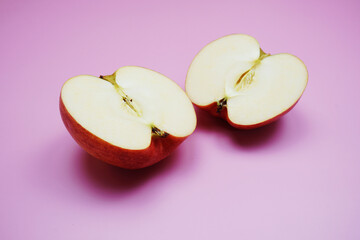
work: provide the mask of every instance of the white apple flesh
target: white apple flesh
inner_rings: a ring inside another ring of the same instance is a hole
[[[60,111],[64,124],[74,139],[90,154],[99,159],[122,168],[135,169],[146,167],[152,165],[168,156],[180,143],[194,131],[196,124],[196,115],[191,102],[183,91],[177,84],[161,74],[148,69],[132,66],[119,68],[113,75],[96,77],[85,75],[78,76],[70,79],[63,85],[60,98]]]
[[[285,53],[273,55],[267,54],[262,51],[257,40],[250,36],[241,34],[233,34],[221,38],[210,43],[201,50],[194,59],[188,71],[186,82],[186,91],[189,97],[195,105],[210,112],[212,114],[226,119],[232,126],[243,129],[249,129],[262,126],[276,120],[295,106],[306,87],[308,78],[308,73],[306,67],[302,61],[293,55]]]

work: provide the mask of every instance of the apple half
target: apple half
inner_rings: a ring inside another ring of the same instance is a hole
[[[81,147],[93,156],[110,164],[129,169],[143,168],[155,164],[166,157],[193,132],[196,126],[196,117],[193,105],[183,90],[173,81],[157,72],[140,67],[132,66],[127,66],[119,69],[112,75],[96,77],[87,75],[76,76],[66,81],[62,88],[60,98],[60,111],[63,122],[71,135]]]
[[[296,57],[290,54],[284,53],[273,55],[268,54],[262,51],[257,40],[250,36],[242,34],[234,34],[223,37],[212,42],[203,48],[196,56],[190,66],[186,80],[186,92],[193,103],[199,107],[208,111],[213,115],[226,119],[233,127],[244,129],[251,129],[265,125],[276,120],[293,108],[300,98],[306,87],[308,78],[308,73],[306,67],[302,61]]]

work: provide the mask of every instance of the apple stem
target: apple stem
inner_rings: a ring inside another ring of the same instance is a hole
[[[260,54],[259,58],[260,60],[266,57],[272,55],[270,54],[265,53],[260,47]]]

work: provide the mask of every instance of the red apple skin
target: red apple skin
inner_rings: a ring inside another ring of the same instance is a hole
[[[212,115],[218,117],[219,117],[225,120],[232,126],[239,129],[253,129],[261,127],[271,123],[277,120],[281,117],[287,113],[296,105],[299,100],[299,98],[293,105],[283,112],[274,117],[263,122],[251,125],[240,125],[233,122],[229,119],[227,111],[227,108],[225,107],[219,112],[217,112],[217,102],[215,102],[205,106],[201,106],[197,105],[196,106],[208,112]]]
[[[140,150],[131,150],[118,147],[103,140],[91,133],[79,124],[70,114],[67,110],[60,96],[60,114],[66,128],[77,143],[87,152],[94,157],[112,165],[127,169],[138,169],[150,166],[167,157],[179,145],[188,137],[175,137],[171,135],[164,137],[152,136],[150,147]]]

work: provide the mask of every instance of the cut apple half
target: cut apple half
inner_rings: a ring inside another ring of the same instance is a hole
[[[226,119],[231,125],[238,128],[249,129],[259,127],[274,121],[289,111],[298,101],[304,91],[307,84],[308,74],[306,67],[302,61],[293,55],[285,53],[271,55],[262,51],[257,40],[250,36],[241,34],[232,34],[214,41],[207,45],[197,54],[189,68],[186,80],[186,92],[193,103],[199,107],[208,111],[212,114]]]
[[[66,127],[75,140],[89,153],[95,157],[114,165],[131,169],[142,168],[154,164],[167,156],[187,137],[194,131],[196,124],[196,118],[193,106],[183,90],[174,82],[168,78],[154,71],[140,67],[132,66],[127,66],[119,69],[112,75],[98,77],[82,75],[70,79],[62,86],[60,101],[60,112]]]

